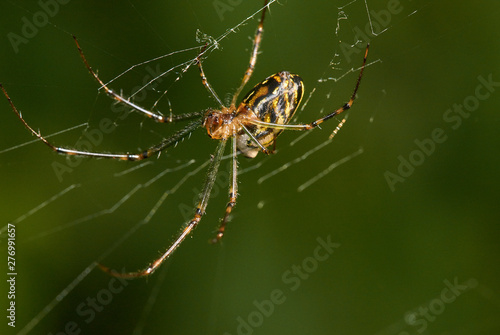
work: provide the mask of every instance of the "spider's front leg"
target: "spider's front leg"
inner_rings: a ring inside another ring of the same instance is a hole
[[[31,133],[33,135],[37,137],[52,150],[60,154],[75,156],[83,156],[97,158],[103,158],[132,161],[136,161],[146,159],[151,157],[155,154],[175,144],[189,135],[192,131],[201,126],[202,120],[197,120],[192,122],[185,127],[159,143],[141,152],[132,154],[128,153],[108,153],[98,152],[82,151],[68,148],[58,147],[47,140],[41,133],[34,130],[24,119],[1,83],[0,88],[7,99],[12,109],[22,123]]]
[[[201,114],[197,112],[192,113],[188,113],[177,115],[173,115],[165,116],[159,113],[155,113],[140,106],[130,101],[130,99],[124,97],[116,93],[103,82],[97,74],[92,68],[89,64],[77,39],[73,34],[73,38],[75,42],[80,56],[85,66],[96,81],[100,84],[102,89],[106,92],[106,94],[115,100],[127,106],[136,111],[141,113],[150,118],[153,118],[156,122],[163,123],[169,123],[196,118],[201,116]]]

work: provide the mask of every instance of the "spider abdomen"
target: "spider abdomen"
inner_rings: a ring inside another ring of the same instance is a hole
[[[246,118],[256,118],[264,122],[280,125],[289,123],[295,112],[303,96],[303,84],[302,79],[298,75],[290,73],[286,71],[282,71],[267,78],[255,86],[244,98],[237,110],[237,116],[246,114]],[[261,149],[254,139],[258,140],[262,147],[266,147],[272,144],[283,129],[254,125],[249,121],[250,124],[245,125],[253,138],[242,129],[238,134],[238,148],[246,157],[254,158]]]

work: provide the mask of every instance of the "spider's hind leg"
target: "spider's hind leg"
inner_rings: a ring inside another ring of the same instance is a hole
[[[227,222],[228,222],[230,214],[235,206],[236,205],[237,193],[238,189],[237,184],[237,141],[234,136],[232,139],[232,158],[231,179],[231,183],[229,189],[229,200],[226,206],[224,217],[222,219],[216,234],[217,235],[208,242],[215,243],[219,242],[222,238],[224,234]]]
[[[217,177],[218,171],[227,140],[223,139],[219,143],[210,163],[203,189],[200,195],[200,199],[196,208],[193,218],[189,221],[175,240],[162,255],[151,263],[146,269],[134,272],[124,273],[116,272],[101,264],[98,266],[105,272],[115,277],[124,278],[132,278],[145,277],[153,273],[177,248],[196,227],[201,220],[206,211],[211,192]]]

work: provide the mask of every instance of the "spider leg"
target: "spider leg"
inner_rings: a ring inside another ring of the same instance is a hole
[[[153,273],[175,250],[183,241],[196,227],[205,213],[213,186],[216,180],[217,175],[221,160],[227,141],[225,139],[220,141],[208,169],[207,176],[199,202],[196,208],[194,217],[187,224],[180,234],[176,239],[161,256],[152,263],[146,269],[135,272],[125,273],[118,273],[103,265],[99,264],[100,268],[107,273],[115,277],[126,278],[134,278],[147,276]]]
[[[208,41],[202,48],[196,59],[196,62],[198,66],[200,72],[200,76],[203,84],[207,90],[220,106],[224,106],[224,105],[211,85],[208,81],[204,72],[201,60],[201,56],[205,51],[208,45]]]
[[[278,124],[265,122],[257,119],[253,119],[248,121],[249,123],[270,128],[289,130],[308,130],[312,129],[316,127],[320,124],[349,109],[350,109],[354,102],[361,80],[366,63],[369,48],[369,44],[367,44],[363,61],[359,75],[356,83],[355,88],[351,96],[349,101],[341,107],[329,114],[308,124],[299,124],[295,125],[287,124]]]
[[[90,73],[101,86],[110,97],[119,102],[145,115],[150,118],[152,118],[156,121],[162,123],[170,123],[183,120],[192,119],[197,117],[201,115],[200,113],[188,113],[177,115],[173,115],[165,116],[150,111],[136,104],[116,93],[105,84],[99,77],[89,64],[77,39],[76,36],[73,36],[75,42],[79,53],[86,67]]]
[[[0,88],[3,92],[13,110],[25,127],[34,135],[55,152],[66,155],[80,156],[84,156],[98,158],[105,158],[122,160],[135,161],[142,160],[150,157],[154,154],[174,145],[181,140],[189,135],[192,131],[201,126],[202,122],[201,119],[193,121],[184,128],[178,131],[171,136],[165,139],[159,143],[139,153],[132,154],[126,153],[122,154],[95,152],[90,152],[58,147],[50,142],[38,132],[33,129],[24,119],[21,114],[17,109],[2,84],[0,84]]]
[[[355,99],[357,91],[359,87],[365,67],[369,49],[369,42],[366,47],[364,56],[361,68],[356,84],[355,88],[353,92],[349,101],[345,105],[333,112],[319,119],[312,122],[312,123],[308,124],[306,129],[311,129],[316,127],[323,122],[351,108]]]
[[[211,243],[215,243],[219,242],[222,238],[224,234],[226,225],[230,214],[236,203],[238,187],[237,184],[237,168],[238,164],[237,157],[237,142],[235,137],[232,137],[232,163],[231,182],[229,190],[229,201],[226,207],[225,214],[221,222],[216,235],[213,239],[210,240]]]
[[[252,133],[244,124],[240,124],[242,128],[252,141],[259,147],[260,147],[261,151],[267,155],[271,154],[273,152],[271,152],[260,143],[259,141]]]
[[[257,59],[258,53],[259,48],[262,40],[264,19],[268,3],[268,0],[265,0],[263,10],[262,8],[262,13],[258,27],[254,37],[253,48],[250,59],[248,68],[247,69],[240,85],[233,96],[231,104],[236,106],[237,99],[239,95],[251,77],[253,73]]]

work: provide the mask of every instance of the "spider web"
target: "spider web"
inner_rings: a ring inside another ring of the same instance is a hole
[[[48,300],[37,301],[18,323],[16,334],[40,333],[40,329],[55,334],[73,321],[86,332],[107,318],[109,311],[138,297],[128,333],[142,334],[157,321],[156,307],[163,291],[171,288],[172,278],[183,261],[176,262],[176,269],[168,262],[149,280],[122,283],[124,293],[111,291],[113,282],[96,269],[98,263],[140,267],[156,256],[150,250],[160,250],[168,246],[171,237],[190,216],[213,148],[201,135],[195,134],[162,156],[133,165],[112,162],[108,168],[103,160],[91,161],[86,160],[68,161],[54,157],[40,146],[32,150],[38,141],[34,140],[9,144],[0,150],[2,157],[17,157],[13,168],[32,169],[31,161],[42,163],[45,154],[70,172],[50,164],[44,171],[52,170],[59,182],[42,196],[29,192],[29,197],[9,213],[9,221],[17,226],[19,250],[26,244],[41,247],[45,244],[61,243],[61,239],[71,239],[66,248],[82,248],[93,241],[78,244],[74,237],[87,229],[103,236],[94,236],[99,249],[83,252],[80,260],[62,258],[51,265],[56,255],[49,252],[40,256],[44,258],[41,270],[62,277],[50,290],[56,293]],[[240,185],[253,183],[243,187],[232,225],[255,210],[274,206],[277,196],[270,191],[274,183],[281,186],[289,180],[280,198],[285,202],[306,193],[312,196],[326,185],[330,188],[336,172],[353,165],[365,154],[364,138],[347,137],[341,140],[346,129],[358,125],[369,130],[384,102],[383,88],[377,92],[379,98],[373,103],[364,103],[363,82],[352,112],[324,124],[322,131],[283,134],[279,137],[277,155],[242,162],[240,166]],[[175,48],[171,52],[126,66],[105,82],[115,90],[134,80],[140,84],[121,93],[157,111],[166,110],[176,113],[183,107],[175,98],[184,82],[199,81],[196,65],[196,54],[202,44],[209,43],[205,53],[207,73],[215,73],[214,80],[209,79],[219,93],[224,92],[224,74],[216,74],[216,58],[224,58],[223,54],[237,49],[230,42],[242,39],[248,51],[250,44],[246,37],[252,35],[260,10],[259,6],[250,7],[236,23],[229,23],[231,13],[239,10],[240,2],[235,1],[236,6],[223,3],[212,16],[220,18],[225,28],[219,35],[209,36],[210,26],[201,23],[189,46]],[[377,26],[371,15],[368,1],[355,0],[337,7],[329,26],[322,29],[328,32],[327,43],[330,55],[316,66],[315,81],[306,83],[306,95],[294,123],[309,121],[340,106],[352,91],[362,58],[360,52],[368,42],[390,33],[394,25],[415,14],[416,10],[408,10],[383,27]],[[109,104],[105,96],[94,94],[94,104],[87,122],[48,132],[41,126],[43,136],[58,144],[64,143],[65,136],[81,132],[76,144],[97,128],[103,118],[109,118],[117,128],[92,150],[119,151],[121,146],[111,143],[115,133],[130,148],[133,142],[125,135],[132,131],[138,133],[141,148],[162,138],[161,129],[127,110],[101,116],[99,106]],[[214,203],[209,204],[210,217],[204,218],[196,239],[195,243],[203,243],[212,232],[226,200],[228,172],[223,168],[214,191]],[[212,247],[217,256],[209,265],[214,269],[209,292],[214,310],[221,304],[218,296],[225,289],[218,284],[226,270],[226,250],[225,245]],[[281,24],[276,17],[291,4],[272,0],[269,5],[270,13],[265,28],[264,39],[280,40],[288,37],[281,31],[272,33]],[[92,321],[75,312],[88,296],[95,297],[105,290],[113,292],[103,311],[96,311]],[[136,257],[129,262],[127,249],[137,250],[152,231],[141,233],[144,227],[155,222],[161,239],[155,239],[148,253]],[[287,57],[267,50],[264,43],[256,67],[274,54],[278,60]],[[31,125],[31,111],[12,95],[14,102]],[[84,39],[81,44],[93,67],[99,67],[101,77],[105,69],[91,60],[92,46],[86,48]],[[371,30],[370,38],[355,33],[358,21]],[[55,214],[71,204],[78,204],[73,216]],[[202,21],[202,12],[191,2],[186,10]],[[218,329],[216,312],[209,312],[208,327]],[[370,54],[366,73],[382,61]],[[36,227],[38,220],[56,215],[49,226]],[[58,273],[64,266],[61,261],[78,263],[62,275]],[[95,194],[95,186],[107,182],[111,185],[101,194]],[[38,289],[52,282],[46,274],[38,279]],[[67,29],[64,24],[50,24],[67,38]],[[131,1],[127,5],[141,19],[141,11]],[[241,70],[247,65],[248,52],[244,52],[243,62],[236,62]],[[317,164],[313,169],[302,170],[314,157]],[[251,198],[242,195],[252,187],[258,188]],[[236,87],[237,79],[226,84],[229,92]],[[161,232],[166,220],[171,232]],[[202,86],[195,94],[207,96]],[[138,211],[127,218],[129,211],[136,207]],[[45,320],[54,314],[60,314],[50,322]],[[3,236],[8,228],[5,224],[0,230]],[[207,97],[200,104],[213,104]],[[258,83],[257,70],[251,82]],[[8,170],[11,165],[3,163],[2,168]],[[229,160],[225,156],[222,166],[227,165]],[[93,204],[84,203],[95,198]],[[290,45],[284,42],[278,48]],[[29,159],[25,155],[37,155]],[[91,174],[97,168],[98,174]],[[139,201],[143,197],[149,201]]]

